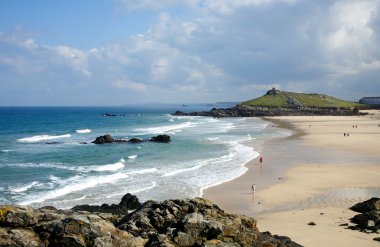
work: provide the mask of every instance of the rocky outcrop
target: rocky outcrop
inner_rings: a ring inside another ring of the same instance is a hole
[[[357,212],[361,213],[362,214],[355,215],[351,220],[352,223],[356,224],[355,226],[351,226],[349,227],[350,229],[362,231],[367,232],[378,232],[380,228],[380,198],[372,198],[368,200],[357,204],[351,207],[350,209]]]
[[[66,210],[58,210],[52,207],[48,207],[37,209],[10,205],[0,206],[0,246],[68,246],[72,247],[93,246],[213,246],[261,246],[296,247],[301,246],[286,237],[272,235],[268,232],[260,233],[257,227],[255,219],[242,215],[228,214],[206,199],[197,198],[189,200],[169,200],[161,202],[148,201],[134,211],[124,215],[122,219],[113,224],[100,215],[84,211]],[[125,203],[127,208],[131,206],[136,206],[132,195],[127,195],[120,204]]]
[[[139,236],[148,240],[147,246],[300,246],[289,239],[285,237],[273,236],[268,233],[259,233],[255,219],[246,216],[230,214],[226,213],[217,206],[205,199],[200,198],[196,198],[191,200],[168,200],[160,203],[152,201],[145,202],[139,209],[123,218],[117,225],[118,228],[128,232],[135,237]]]
[[[102,116],[109,117],[126,116],[126,114],[121,114],[107,113],[103,113],[105,114],[102,114]]]
[[[350,207],[350,209],[356,212],[363,213],[371,212],[372,211],[379,211],[380,209],[380,199],[378,198],[372,198],[368,200],[360,203],[355,204],[354,206]]]
[[[97,137],[93,142],[92,140],[92,143],[97,144],[101,144],[112,143],[116,140],[109,134],[108,134],[101,136]]]
[[[114,223],[130,212],[128,211],[134,210],[140,207],[141,205],[138,198],[134,195],[132,195],[128,193],[122,197],[121,201],[119,204],[115,204],[107,205],[109,204],[95,205],[87,205],[89,204],[82,205],[78,205],[72,208],[73,211],[85,211],[89,212],[94,213],[107,219]]]
[[[280,90],[275,90],[277,89],[273,88],[270,90],[269,89],[265,95],[273,95],[271,96],[279,95],[280,94]]]
[[[150,137],[150,141],[154,142],[167,143],[171,141],[170,136],[169,136],[165,134],[161,135],[158,135],[151,138]]]
[[[119,143],[140,143],[144,141],[143,139],[136,138],[132,138],[128,140],[122,139],[115,139],[109,134],[105,134],[107,135],[100,136],[95,139],[95,140],[91,142],[95,144],[100,144]],[[149,141],[156,142],[167,143],[171,141],[170,136],[169,136],[165,134],[156,136],[150,138]]]
[[[133,143],[139,143],[143,142],[143,140],[138,138],[132,138],[128,140],[128,142]]]
[[[0,246],[16,246],[25,247],[34,246],[38,247],[43,246],[69,246],[74,247],[97,246],[143,246],[146,241],[141,238],[132,236],[127,232],[117,229],[111,222],[107,221],[96,215],[85,212],[78,212],[48,209],[35,209],[28,207],[6,205],[0,207]]]
[[[221,117],[254,117],[277,116],[324,116],[322,115],[331,116],[349,116],[363,114],[353,110],[349,108],[338,108],[334,107],[324,108],[316,108],[304,107],[295,100],[288,102],[290,108],[278,107],[266,107],[258,106],[238,105],[234,107],[230,108],[214,108],[209,111],[186,113],[179,111],[177,111],[172,115],[177,116],[204,116],[220,118]]]

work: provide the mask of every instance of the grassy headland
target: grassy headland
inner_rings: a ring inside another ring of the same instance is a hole
[[[283,108],[294,107],[301,107],[324,108],[330,108],[334,107],[339,108],[343,107],[347,108],[352,107],[357,107],[361,108],[366,106],[355,102],[346,101],[329,96],[321,94],[309,94],[289,92],[273,89],[268,91],[265,95],[258,98],[247,101],[240,103],[243,105],[255,106],[268,107],[279,107]]]

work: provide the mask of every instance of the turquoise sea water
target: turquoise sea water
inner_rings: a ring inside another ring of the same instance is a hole
[[[128,107],[116,107],[112,108],[98,107],[54,107],[50,108],[32,107],[21,108],[3,107],[0,111],[0,135],[2,139],[0,143],[0,204],[11,203],[36,206],[51,205],[61,208],[67,208],[79,204],[117,203],[124,194],[129,192],[135,194],[143,201],[148,199],[161,200],[171,198],[182,198],[200,196],[204,188],[238,177],[246,171],[244,164],[259,155],[258,150],[262,141],[273,136],[282,135],[277,130],[264,128],[269,124],[259,119],[235,118],[177,117],[170,115],[176,108]],[[118,139],[125,139],[135,137],[147,139],[155,135],[164,133],[170,135],[172,140],[169,144],[145,142],[137,144],[119,143],[100,145],[90,144],[97,137],[108,133]],[[104,113],[122,114],[116,117],[103,117]],[[202,110],[188,107],[186,111]],[[59,142],[56,144],[47,144],[47,142]],[[84,141],[89,144],[79,144]]]

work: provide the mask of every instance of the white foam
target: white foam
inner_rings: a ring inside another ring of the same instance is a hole
[[[106,198],[111,198],[116,196],[125,195],[127,193],[135,194],[145,191],[152,189],[156,186],[157,183],[156,182],[152,182],[152,185],[147,187],[135,190],[124,192],[111,194],[111,195],[106,196]]]
[[[178,132],[185,128],[189,128],[193,127],[197,125],[197,123],[191,122],[185,122],[183,123],[171,125],[168,125],[156,127],[145,128],[141,128],[135,129],[135,131],[144,133],[145,134],[161,134],[167,132]]]
[[[203,186],[199,189],[199,195],[201,198],[205,189],[225,183],[243,175],[248,169],[244,165],[249,161],[261,155],[251,147],[242,144],[236,141],[232,141],[228,143],[230,146],[230,154],[220,157],[225,158],[230,160],[239,165],[242,169],[235,169],[228,173],[224,174],[224,178],[220,177],[217,182],[211,182],[207,185]]]
[[[0,164],[0,167],[8,167],[27,168],[53,168],[66,170],[77,171],[81,168],[75,167],[66,166],[61,163],[37,163],[39,164],[33,163],[17,163],[15,164]]]
[[[148,168],[146,169],[138,170],[136,171],[132,171],[125,174],[131,175],[136,174],[140,174],[153,173],[157,171],[157,168]]]
[[[1,150],[1,152],[8,153],[9,152],[13,152],[15,150]]]
[[[57,198],[68,194],[73,192],[82,190],[104,184],[113,183],[121,179],[127,178],[129,176],[120,172],[115,174],[102,176],[91,177],[79,179],[80,182],[76,181],[60,188],[47,192],[40,194],[34,196],[28,200],[23,201],[18,204],[22,205],[27,205],[35,203],[40,203],[45,201],[51,199]]]
[[[156,186],[156,182],[152,182],[152,185],[148,187],[143,188],[129,192],[132,194],[135,194],[141,192],[152,189]]]
[[[124,168],[124,163],[120,162],[116,162],[118,163],[103,165],[98,167],[92,170],[97,171],[116,171]]]
[[[125,163],[126,162],[124,158],[122,158],[121,157],[120,162]]]
[[[56,183],[59,183],[61,180],[61,178],[53,175],[50,175],[49,178],[50,180]]]
[[[76,130],[76,133],[84,134],[85,133],[89,133],[93,132],[89,129],[83,129],[79,130]]]
[[[18,139],[19,142],[30,143],[32,143],[44,141],[56,139],[67,138],[71,137],[71,135],[70,134],[66,134],[64,135],[38,135],[30,137],[26,137],[24,138]]]
[[[220,139],[220,137],[208,137],[210,138],[206,138],[206,140],[211,141],[221,140]]]
[[[30,189],[31,188],[32,188],[41,184],[41,183],[37,181],[33,181],[33,182],[23,185],[19,187],[16,187],[10,188],[10,191],[13,193],[17,193],[24,192]]]
[[[204,118],[206,117],[198,116],[172,116],[173,118],[181,120],[181,119],[192,120],[199,118]]]
[[[128,159],[136,159],[137,157],[137,155],[132,155],[128,156]]]
[[[188,168],[181,169],[170,172],[164,174],[163,177],[172,176],[173,176],[180,173],[196,170],[202,167],[202,164],[201,164]]]

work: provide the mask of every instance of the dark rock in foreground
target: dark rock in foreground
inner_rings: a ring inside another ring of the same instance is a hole
[[[129,213],[128,211],[138,209],[141,205],[141,204],[136,196],[128,193],[129,194],[124,195],[119,204],[110,204],[112,205],[104,204],[100,205],[102,206],[96,205],[78,205],[72,208],[73,211],[85,211],[89,212],[94,213],[103,217],[105,217],[112,222],[115,222],[116,220]],[[104,215],[106,214],[112,214],[110,215]]]
[[[380,198],[372,198],[368,200],[357,204],[351,207],[350,209],[357,212],[359,212],[362,214],[355,215],[351,220],[352,223],[357,224],[356,226],[351,226],[349,227],[350,229],[362,231],[367,232],[378,232],[380,228]]]
[[[196,198],[191,200],[169,200],[161,202],[148,201],[132,213],[125,214],[123,218],[114,224],[102,217],[91,213],[82,211],[78,212],[71,210],[58,210],[52,207],[46,207],[38,209],[10,205],[0,206],[0,246],[68,246],[72,247],[81,246],[192,246],[260,246],[296,247],[300,246],[288,238],[275,235],[273,237],[269,232],[259,233],[255,219],[245,216],[226,213],[217,206],[202,198]],[[125,203],[129,209],[129,203],[134,202],[133,196],[127,194],[120,204]]]
[[[354,206],[350,207],[350,209],[356,212],[363,213],[372,212],[370,211],[376,210],[380,210],[380,199],[378,198],[372,198],[368,200],[360,203],[355,204]]]
[[[256,225],[256,220],[247,216],[231,214],[226,213],[217,206],[208,200],[200,198],[196,198],[191,200],[168,200],[160,203],[152,201],[145,202],[141,208],[123,218],[120,222],[115,225],[119,228],[126,231],[135,237],[141,237],[148,240],[147,246],[300,246],[286,237],[273,236],[268,233],[260,233]]]
[[[170,138],[171,137],[165,134],[161,135],[155,136],[151,138],[150,137],[150,141],[155,142],[167,143],[171,141]]]
[[[45,246],[69,246],[74,247],[97,246],[144,246],[139,244],[140,238],[131,236],[129,233],[118,229],[110,222],[105,220],[98,216],[87,212],[78,212],[49,209],[35,209],[28,207],[6,205],[0,207],[0,246],[36,247]]]

